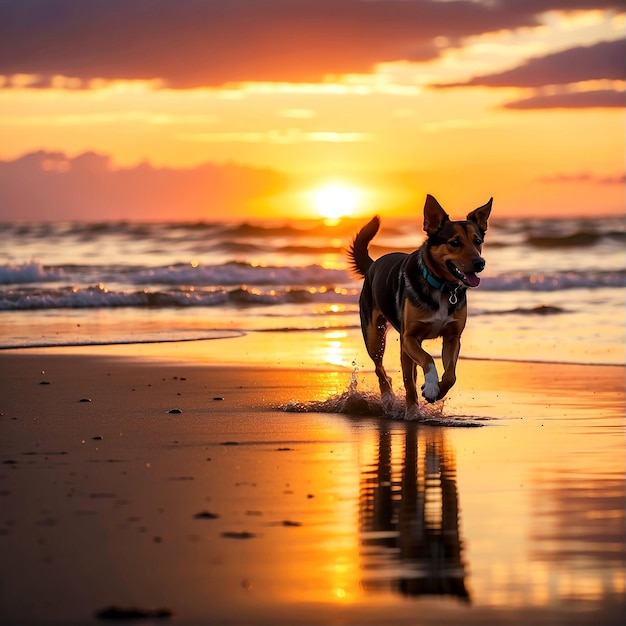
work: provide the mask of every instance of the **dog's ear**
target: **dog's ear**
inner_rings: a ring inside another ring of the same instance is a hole
[[[438,202],[432,195],[428,194],[426,198],[424,209],[424,230],[428,237],[434,236],[441,228],[446,221],[449,221],[449,216],[444,210]]]
[[[467,216],[467,220],[473,222],[478,225],[479,228],[483,234],[487,231],[488,225],[488,220],[491,211],[493,198],[489,198],[491,199],[484,205],[478,208],[471,212]]]

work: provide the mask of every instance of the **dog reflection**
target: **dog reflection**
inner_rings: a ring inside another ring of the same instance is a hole
[[[402,430],[389,431],[388,425],[380,424],[376,457],[361,473],[360,514],[361,546],[364,570],[363,588],[367,591],[376,591],[390,588],[406,595],[451,595],[469,602],[469,595],[465,585],[465,568],[462,557],[462,543],[459,531],[459,508],[455,459],[446,446],[443,431],[427,429],[419,432],[416,424],[406,424]],[[397,452],[403,448],[400,458],[393,458],[392,451]]]

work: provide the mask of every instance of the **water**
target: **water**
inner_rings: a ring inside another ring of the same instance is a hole
[[[349,271],[344,250],[365,220],[345,220],[332,226],[322,222],[254,223],[0,223],[0,348],[208,339],[242,332],[352,329],[358,326],[358,296],[361,284]],[[461,355],[468,357],[592,363],[624,363],[625,228],[622,218],[548,220],[494,220],[487,235],[484,255],[488,262],[480,286],[469,294],[469,320]],[[369,250],[374,258],[392,250],[412,251],[423,241],[420,220],[393,221],[383,218],[382,228]]]

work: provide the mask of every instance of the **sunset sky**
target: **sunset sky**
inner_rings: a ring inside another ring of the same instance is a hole
[[[521,216],[618,214],[624,212],[625,70],[626,46],[624,0],[1,0],[0,5],[0,220],[79,219],[201,220],[316,216],[320,190],[331,183],[351,196],[356,218],[376,213],[393,217],[420,214],[426,193],[432,193],[456,217],[494,197],[494,215]]]

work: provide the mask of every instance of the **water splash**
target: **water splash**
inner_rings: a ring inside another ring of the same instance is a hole
[[[373,417],[390,420],[414,421],[425,425],[455,427],[479,427],[484,425],[475,419],[462,416],[444,415],[444,408],[445,400],[432,404],[420,404],[416,413],[407,418],[405,402],[402,398],[394,395],[385,399],[384,404],[378,391],[374,392],[370,390],[359,390],[358,367],[353,361],[353,372],[347,389],[341,393],[333,394],[322,400],[301,401],[294,399],[281,407],[282,411],[294,413],[324,413],[341,414],[356,417]]]

